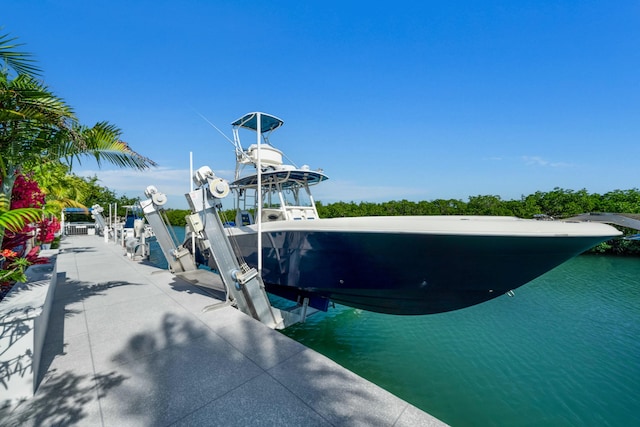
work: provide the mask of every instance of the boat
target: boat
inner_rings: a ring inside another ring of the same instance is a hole
[[[238,255],[243,257],[248,265],[258,270],[268,292],[297,302],[307,297],[310,306],[324,310],[333,302],[375,312],[402,315],[419,315],[441,313],[472,306],[506,294],[512,295],[514,290],[601,242],[620,235],[619,231],[607,224],[564,221],[543,221],[510,217],[470,216],[407,216],[320,218],[310,188],[329,179],[322,170],[313,170],[309,167],[284,164],[284,153],[273,146],[269,140],[272,133],[284,124],[277,116],[253,111],[232,122],[236,159],[236,173],[230,187],[235,196],[236,220],[228,220],[226,230]],[[240,130],[255,132],[256,143],[244,149],[240,140]]]

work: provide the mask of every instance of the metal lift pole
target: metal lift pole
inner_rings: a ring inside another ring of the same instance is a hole
[[[95,204],[91,207],[90,211],[95,221],[99,234],[104,233],[108,233],[108,230],[105,219],[102,213],[104,210],[99,204]]]
[[[221,204],[220,200],[228,195],[229,187],[226,181],[217,177],[209,167],[202,167],[195,172],[194,179],[197,189],[186,195],[187,200],[194,214],[188,217],[187,220],[192,230],[204,245],[210,247],[210,252],[221,277],[228,291],[235,299],[239,309],[272,328],[280,328],[284,326],[282,315],[279,310],[271,307],[263,282],[257,270],[239,262],[216,210]]]
[[[216,209],[221,205],[220,199],[224,198],[229,192],[229,187],[226,181],[216,177],[209,167],[202,167],[194,175],[194,181],[199,188],[185,195],[194,214],[187,216],[187,222],[196,239],[199,248],[203,251],[208,251],[213,259],[219,275],[209,270],[198,269],[194,261],[194,255],[182,246],[176,246],[165,221],[161,215],[162,207],[167,201],[166,196],[158,191],[154,186],[149,186],[145,192],[149,199],[140,204],[173,273],[177,276],[196,285],[218,290],[224,289],[227,301],[222,306],[232,303],[241,311],[268,326],[272,328],[280,329],[304,320],[306,316],[315,310],[308,308],[308,299],[299,307],[285,311],[272,307],[268,298],[264,284],[257,270],[240,261],[233,250],[227,234]],[[205,310],[217,308],[222,304],[216,304],[205,308]]]
[[[158,243],[169,265],[170,272],[178,273],[198,270],[193,257],[186,248],[176,245],[165,223],[160,214],[162,207],[167,201],[167,197],[153,186],[149,186],[145,191],[145,195],[150,199],[139,202],[144,214],[156,237]]]

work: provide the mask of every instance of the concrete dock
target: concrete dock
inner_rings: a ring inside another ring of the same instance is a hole
[[[68,236],[62,242],[57,261],[58,279],[41,363],[39,388],[33,398],[12,406],[0,401],[0,426],[217,426],[298,426],[442,426],[442,422],[312,350],[230,307],[204,312],[202,308],[216,302],[212,295],[177,278],[167,271],[126,257],[122,248],[97,236]]]

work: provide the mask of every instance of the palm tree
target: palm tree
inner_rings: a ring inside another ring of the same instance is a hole
[[[3,182],[3,193],[7,195],[12,175],[18,167],[29,162],[65,161],[70,164],[88,156],[95,158],[99,165],[104,161],[122,167],[129,167],[142,170],[157,165],[152,160],[137,153],[120,139],[121,131],[115,126],[106,122],[100,122],[92,127],[81,125],[70,107],[60,98],[55,95],[42,83],[37,80],[39,69],[34,66],[30,54],[15,51],[18,44],[11,44],[16,39],[10,39],[6,34],[0,37],[0,61],[4,62],[4,67],[0,72],[0,151],[2,155],[0,162],[0,177]],[[10,69],[18,75],[12,79],[8,78]]]
[[[0,159],[0,179],[2,179],[2,193],[9,194],[13,183],[13,174],[22,165],[64,161],[71,165],[76,160],[79,164],[84,157],[94,157],[100,166],[104,161],[122,167],[129,167],[137,169],[144,169],[157,165],[152,160],[141,155],[134,151],[120,139],[121,131],[115,126],[107,122],[99,122],[91,128],[80,124],[69,106],[61,99],[52,94],[45,86],[29,76],[19,75],[11,81],[5,73],[0,75],[0,151],[3,155]]]
[[[45,200],[44,213],[57,216],[64,208],[87,208],[80,202],[86,197],[87,185],[86,181],[76,175],[69,173],[69,166],[59,163],[49,163],[36,166],[30,170],[33,174],[33,178],[46,196]]]
[[[38,78],[40,71],[34,64],[30,54],[15,50],[20,45],[13,42],[17,39],[4,35],[0,36],[0,192],[6,200],[10,200],[16,172],[22,167],[48,163],[65,162],[72,166],[74,161],[80,162],[82,158],[93,157],[100,166],[104,161],[118,166],[143,170],[156,165],[152,160],[137,153],[121,140],[121,130],[107,122],[99,122],[91,128],[80,124],[71,107],[62,99],[53,94]]]

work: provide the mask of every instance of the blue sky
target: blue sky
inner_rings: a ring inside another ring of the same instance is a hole
[[[124,139],[137,151],[155,160],[161,167],[144,173],[95,167],[89,160],[73,170],[79,175],[98,175],[102,184],[121,194],[142,197],[145,186],[154,185],[169,196],[169,207],[187,208],[183,195],[189,188],[189,152],[193,152],[195,168],[207,164],[221,177],[232,178],[234,157],[231,145],[198,114],[204,116],[231,137],[230,123],[249,111],[265,111],[286,121],[270,140],[296,163],[324,169],[330,180],[315,188],[315,198],[324,202],[455,199],[467,200],[470,195],[497,195],[507,200],[556,187],[600,193],[640,187],[640,3],[636,1],[347,1],[75,1],[6,1],[2,8],[2,33],[17,37],[37,59],[47,85],[71,105],[84,125],[106,120],[122,128]]]

